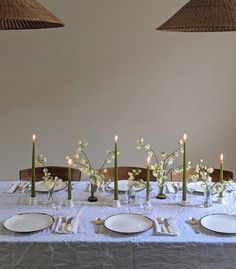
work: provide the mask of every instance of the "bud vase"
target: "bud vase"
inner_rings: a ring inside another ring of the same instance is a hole
[[[97,186],[93,184],[90,185],[91,189],[91,194],[88,199],[89,202],[96,202],[98,200],[96,196],[95,197],[95,193],[97,190]]]
[[[134,204],[135,200],[136,193],[134,189],[133,188],[132,186],[127,192],[128,202],[128,204]]]
[[[157,199],[166,199],[167,198],[165,193],[165,189],[166,189],[165,183],[161,184],[159,184],[158,189]]]
[[[204,191],[204,197],[203,204],[202,206],[206,208],[210,207],[212,206],[211,193],[209,189],[207,187]]]

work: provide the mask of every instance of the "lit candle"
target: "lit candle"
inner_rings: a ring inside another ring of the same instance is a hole
[[[72,163],[72,159],[69,159],[68,162],[68,200],[72,200],[72,192],[71,177],[71,171]]]
[[[150,187],[150,155],[147,159],[147,168],[146,183],[146,201],[149,201]]]
[[[115,139],[115,149],[114,164],[114,170],[115,168],[114,175],[114,200],[119,200],[118,193],[118,147],[117,145],[118,137],[116,134]]]
[[[188,135],[184,134],[183,139],[183,148],[184,146],[183,151],[184,149],[183,156],[183,178],[182,195],[182,201],[185,202],[187,201],[187,165],[186,150],[186,146],[187,136]]]
[[[223,173],[223,167],[224,157],[222,153],[220,156],[220,182],[222,185],[224,180]],[[223,192],[224,191],[220,192],[220,198],[223,198]]]
[[[32,147],[32,171],[31,186],[31,197],[34,198],[36,196],[35,191],[35,145],[36,137],[35,133],[32,137],[33,142]]]

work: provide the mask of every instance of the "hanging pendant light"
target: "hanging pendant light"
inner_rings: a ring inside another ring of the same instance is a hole
[[[156,30],[176,32],[217,32],[236,31],[236,0],[191,0],[173,16],[163,24],[156,29]]]
[[[50,28],[59,27],[63,27],[64,23],[46,9],[35,0],[0,0],[0,30],[12,30],[33,29]]]

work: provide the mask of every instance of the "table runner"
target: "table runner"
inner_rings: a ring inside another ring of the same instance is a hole
[[[71,209],[61,208],[58,213],[65,215],[72,216],[79,212],[80,216],[78,234],[56,234],[46,231],[26,235],[10,233],[3,228],[0,232],[0,268],[126,268],[177,268],[235,268],[236,260],[236,236],[217,235],[202,229],[200,234],[195,234],[191,226],[185,222],[192,216],[199,218],[211,213],[228,213],[232,214],[236,212],[234,204],[222,205],[214,204],[211,208],[183,207],[176,205],[177,201],[182,198],[171,193],[168,200],[155,200],[156,188],[154,183],[151,196],[153,207],[147,212],[140,208],[139,203],[145,196],[145,191],[138,193],[136,199],[137,203],[131,206],[125,205],[118,209],[109,205],[113,197],[111,193],[98,193],[98,203],[87,203],[88,192],[83,191],[87,188],[87,182],[74,183],[73,195],[75,207]],[[92,222],[98,216],[104,219],[109,216],[120,212],[130,212],[143,214],[153,219],[158,216],[163,217],[174,216],[180,230],[180,235],[175,237],[161,236],[156,236],[152,230],[138,235],[121,235],[105,230],[100,234],[94,233],[94,226]],[[53,215],[56,211],[45,205],[40,205],[33,207],[25,204],[25,193],[6,194],[5,192],[13,182],[0,182],[0,222],[15,214],[26,212],[45,212]],[[194,204],[200,203],[203,197],[190,196]],[[47,194],[38,194],[37,199],[42,201],[47,199]],[[66,197],[66,191],[62,191]]]

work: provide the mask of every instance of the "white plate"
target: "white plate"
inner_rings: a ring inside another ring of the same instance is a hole
[[[42,213],[22,213],[24,214],[19,214],[11,217],[4,221],[4,227],[9,230],[14,232],[21,233],[26,233],[39,231],[45,229],[49,227],[54,223],[54,219],[52,216]]]
[[[38,192],[47,192],[49,191],[48,187],[45,183],[44,181],[39,181],[35,183],[35,190]],[[62,181],[63,182],[61,182],[55,187],[54,191],[59,191],[63,189],[67,186],[67,183]]]
[[[204,192],[204,183],[200,181],[196,181],[198,182],[191,182],[187,184],[187,190],[190,192],[195,192],[203,194]]]
[[[205,228],[208,230],[219,233],[230,234],[236,234],[236,216],[232,215],[224,214],[211,214],[213,215],[208,215],[204,217],[200,220],[200,224]]]
[[[124,192],[128,191],[128,180],[119,180],[118,183],[118,189],[120,192]],[[146,186],[144,183],[140,183],[140,186],[138,188],[134,187],[134,191],[138,192],[143,190],[147,187]],[[114,182],[111,182],[108,186],[108,188],[111,188],[109,189],[114,190]]]
[[[153,226],[153,221],[150,219],[142,215],[136,214],[127,213],[124,213],[115,215],[112,216],[107,218],[104,222],[104,226],[108,229],[117,233],[130,234],[144,232],[152,228]]]

